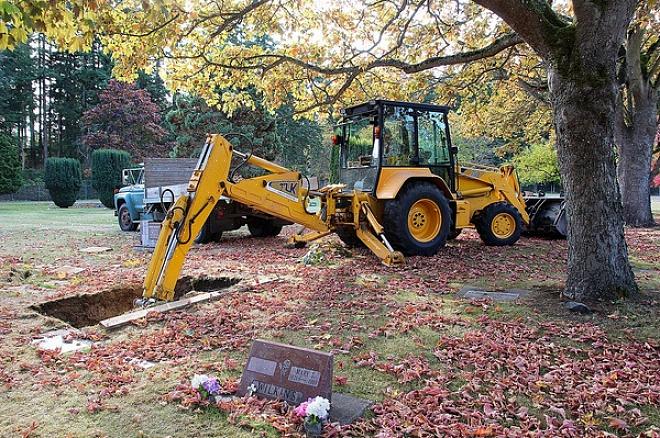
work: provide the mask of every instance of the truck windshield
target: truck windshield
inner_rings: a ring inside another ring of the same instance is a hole
[[[344,127],[344,139],[340,156],[340,182],[346,185],[349,190],[371,191],[374,187],[376,177],[379,158],[379,148],[378,141],[374,135],[374,129],[375,125],[373,117],[366,117],[352,120],[350,120]]]

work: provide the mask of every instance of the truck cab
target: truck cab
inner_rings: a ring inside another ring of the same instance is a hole
[[[119,227],[123,231],[133,231],[137,230],[143,212],[144,204],[144,166],[122,170],[122,187],[114,195],[115,214],[118,218]]]

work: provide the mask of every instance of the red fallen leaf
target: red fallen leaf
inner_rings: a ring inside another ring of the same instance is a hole
[[[95,401],[91,401],[89,402],[88,402],[86,407],[88,412],[91,414],[98,412],[103,409],[103,407],[101,403],[93,402]]]
[[[494,430],[490,427],[480,427],[474,431],[474,436],[479,437],[489,437],[494,435]]]
[[[33,421],[28,428],[22,431],[21,432],[21,437],[24,438],[29,438],[32,434],[38,427],[39,423],[35,421]]]
[[[628,429],[628,424],[624,421],[620,419],[616,418],[612,418],[609,423],[610,427],[611,427],[618,430],[624,430]]]
[[[348,380],[347,376],[339,376],[339,375],[335,377],[335,382],[336,384],[341,386],[346,385]]]
[[[225,357],[224,364],[225,368],[229,370],[234,370],[238,368],[238,364],[239,365],[237,360],[227,357],[226,359]]]

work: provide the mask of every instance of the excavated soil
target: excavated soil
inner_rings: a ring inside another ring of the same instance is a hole
[[[142,285],[134,285],[129,287],[112,289],[91,294],[77,295],[47,302],[30,307],[42,314],[59,319],[77,328],[81,328],[98,324],[102,320],[134,310],[134,301],[142,296]],[[205,292],[215,291],[229,287],[239,282],[240,278],[221,277],[217,278],[205,277],[194,278],[190,277],[183,277],[177,283],[175,290],[175,301],[192,291]]]

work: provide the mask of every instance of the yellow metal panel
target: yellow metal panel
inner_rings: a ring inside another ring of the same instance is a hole
[[[471,226],[471,214],[472,216],[471,206],[468,201],[456,200],[456,207],[455,228],[463,228]]]
[[[432,173],[429,168],[397,167],[392,167],[388,168],[381,168],[378,184],[376,191],[376,197],[379,199],[394,199],[403,185],[411,178],[415,178],[426,179],[432,182],[442,189],[449,200],[453,199],[445,181],[440,177]]]

